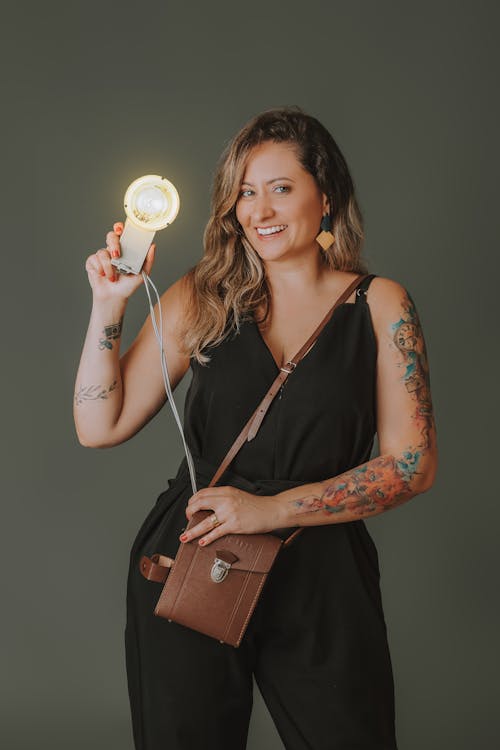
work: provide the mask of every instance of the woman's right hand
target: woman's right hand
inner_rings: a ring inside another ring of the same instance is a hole
[[[119,238],[123,231],[123,222],[116,222],[113,226],[113,231],[108,232],[106,236],[106,247],[87,257],[85,264],[89,282],[96,300],[103,300],[118,299],[127,300],[143,282],[142,274],[121,274],[116,267],[111,264],[111,259],[119,256],[121,251]],[[154,260],[155,246],[154,242],[149,249],[142,269],[149,275]]]

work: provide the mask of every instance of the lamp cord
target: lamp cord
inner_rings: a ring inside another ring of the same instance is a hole
[[[179,417],[171,389],[163,341],[163,331],[161,305],[159,294],[155,285],[149,276],[145,271],[141,271],[148,299],[154,332],[158,342],[160,350],[160,357],[162,374],[169,403],[171,407],[181,435],[188,466],[193,494],[197,493],[196,477],[193,460],[188,446],[186,442],[182,424]],[[150,284],[156,294],[159,313],[159,328],[155,317],[154,310],[148,284]]]

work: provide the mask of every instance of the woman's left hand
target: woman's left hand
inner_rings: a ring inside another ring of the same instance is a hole
[[[282,513],[282,505],[279,501],[277,496],[260,496],[252,494],[231,486],[216,486],[201,489],[191,497],[186,508],[186,515],[189,521],[194,513],[200,510],[212,510],[221,524],[214,527],[211,515],[183,533],[180,538],[181,542],[186,542],[197,538],[200,545],[205,546],[228,533],[245,534],[264,533],[283,526]]]

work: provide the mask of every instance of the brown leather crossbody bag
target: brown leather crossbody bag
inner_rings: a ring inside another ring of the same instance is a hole
[[[235,647],[239,646],[272,566],[280,549],[288,545],[303,530],[300,526],[284,540],[272,532],[259,534],[227,534],[217,539],[205,548],[200,546],[195,539],[180,545],[175,560],[159,553],[142,557],[139,564],[141,573],[148,580],[165,583],[153,614],[195,630]],[[337,307],[344,302],[369,274],[358,275],[340,296],[318,327],[292,359],[282,368],[262,401],[252,415],[228,452],[208,486],[214,486],[244,443],[254,438],[273,400],[286,380],[310,349]],[[200,510],[193,515],[186,528],[191,528],[213,513],[209,510]]]

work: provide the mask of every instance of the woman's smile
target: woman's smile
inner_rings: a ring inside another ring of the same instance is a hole
[[[268,227],[257,227],[257,233],[260,238],[268,240],[282,234],[286,230],[287,226],[286,224],[281,224],[279,225],[275,225]]]

